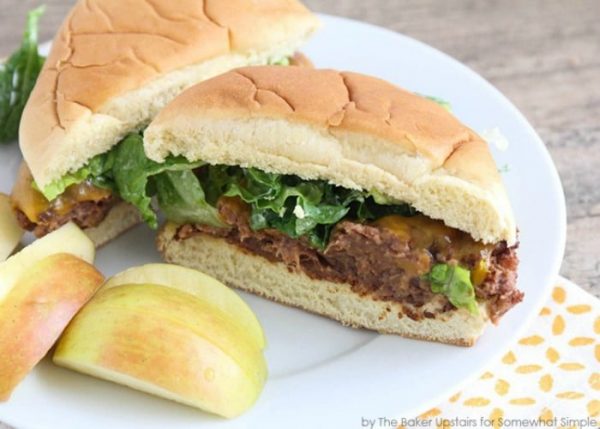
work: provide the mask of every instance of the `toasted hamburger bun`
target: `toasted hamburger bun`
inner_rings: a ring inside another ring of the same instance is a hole
[[[262,64],[291,55],[297,48],[318,26],[317,18],[296,0],[177,0],[79,0],[69,13],[54,40],[51,51],[25,108],[20,127],[20,147],[40,189],[67,173],[79,169],[92,157],[108,150],[130,132],[144,127],[161,108],[186,87],[233,68],[245,65]]]
[[[305,179],[324,179],[345,188],[373,190],[393,199],[408,203],[427,216],[470,234],[475,239],[489,244],[505,240],[510,246],[516,242],[516,227],[506,192],[486,142],[438,104],[376,78],[354,73],[293,67],[248,67],[229,72],[188,89],[162,110],[145,132],[144,141],[147,157],[159,162],[169,155],[184,155],[189,161],[202,160],[210,163],[254,167],[270,172],[297,175]]]

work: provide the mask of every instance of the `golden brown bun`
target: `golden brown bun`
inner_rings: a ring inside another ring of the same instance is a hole
[[[20,145],[25,158],[39,186],[43,187],[70,171],[80,168],[94,155],[105,152],[129,132],[144,127],[162,107],[183,89],[200,81],[236,67],[255,64],[265,64],[272,60],[293,54],[296,49],[318,26],[317,18],[296,0],[79,0],[70,12],[55,38],[51,51],[25,109],[20,128]]]
[[[437,104],[379,79],[354,73],[293,67],[251,67],[232,71],[190,88],[174,100],[158,115],[145,132],[145,150],[150,159],[161,161],[169,154],[215,163],[257,167],[266,171],[298,175],[307,179],[321,178],[348,188],[375,190],[392,198],[409,203],[425,214],[471,234],[475,239],[493,243],[505,240],[514,244],[516,229],[510,205],[502,181],[486,143],[474,132]]]
[[[424,318],[417,321],[410,318],[403,307],[397,303],[375,300],[368,296],[363,296],[353,292],[349,284],[337,283],[312,279],[301,272],[290,272],[283,263],[274,263],[262,257],[248,253],[236,246],[228,243],[223,239],[201,234],[182,240],[175,240],[176,227],[168,222],[161,230],[157,238],[157,246],[166,261],[200,270],[218,279],[227,285],[251,292],[277,302],[296,307],[337,320],[345,325],[357,328],[365,328],[384,333],[400,335],[406,337],[463,346],[473,346],[489,322],[485,305],[480,305],[479,315],[473,316],[465,310],[455,310],[439,315],[434,318]]]

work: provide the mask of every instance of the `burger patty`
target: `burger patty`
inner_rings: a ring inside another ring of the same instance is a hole
[[[49,209],[40,214],[38,219],[35,223],[29,220],[27,216],[19,209],[16,210],[17,219],[22,228],[33,232],[36,237],[41,237],[57,229],[61,226],[71,221],[77,224],[79,227],[84,229],[98,226],[105,218],[110,210],[117,203],[118,198],[112,196],[98,201],[84,201],[78,202],[71,206],[68,211],[60,211],[54,208]]]
[[[218,205],[220,216],[230,228],[220,228],[197,224],[181,225],[178,230],[176,238],[182,240],[201,233],[221,238],[253,254],[262,256],[270,261],[284,263],[291,272],[303,272],[312,279],[351,284],[353,291],[363,296],[369,295],[375,299],[411,305],[405,307],[407,313],[412,319],[432,318],[438,313],[450,311],[456,308],[442,295],[432,293],[429,282],[422,278],[435,263],[455,263],[472,270],[485,258],[485,270],[479,281],[474,282],[477,298],[485,300],[491,320],[495,322],[508,310],[522,300],[524,294],[516,288],[516,270],[518,263],[515,246],[508,247],[504,241],[494,246],[479,245],[466,234],[452,229],[453,241],[444,236],[443,244],[426,237],[449,229],[440,222],[429,220],[422,229],[407,229],[411,234],[399,234],[387,226],[385,222],[366,224],[345,220],[338,223],[333,230],[328,244],[325,249],[315,249],[303,238],[295,239],[273,229],[252,230],[249,225],[249,207],[237,199],[221,198]],[[434,300],[438,304],[433,308],[424,306]]]

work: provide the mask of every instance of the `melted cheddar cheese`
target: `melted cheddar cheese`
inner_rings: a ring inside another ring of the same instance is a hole
[[[449,259],[460,261],[470,256],[478,258],[471,275],[473,283],[477,285],[481,284],[487,275],[486,262],[493,247],[474,240],[469,234],[447,226],[441,221],[432,219],[422,215],[408,217],[396,215],[390,215],[377,220],[373,224],[391,231],[402,240],[410,243],[411,248],[420,251],[419,256],[416,261],[405,261],[401,262],[403,269],[411,275],[419,275],[429,271],[433,259],[431,254],[432,250],[439,254],[444,255]]]
[[[33,187],[34,180],[29,169],[25,163],[21,163],[15,185],[11,194],[11,201],[14,208],[20,210],[32,223],[38,223],[40,219],[41,214],[50,210],[59,215],[63,215],[71,211],[76,204],[86,201],[92,201],[97,202],[108,198],[112,195],[110,190],[99,188],[86,181],[79,184],[72,185],[67,188],[64,193],[52,201],[48,201],[41,193]]]

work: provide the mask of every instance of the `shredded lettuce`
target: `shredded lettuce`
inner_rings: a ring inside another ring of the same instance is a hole
[[[40,190],[36,183],[33,184],[34,188],[41,191],[47,200],[51,201],[63,193],[71,185],[80,183],[86,180],[90,180],[98,187],[114,189],[113,180],[108,178],[106,175],[112,168],[112,164],[114,160],[114,151],[109,152],[95,156],[83,167],[76,171],[65,175],[59,179],[52,182]]]
[[[169,220],[179,223],[198,223],[221,227],[226,226],[219,216],[217,204],[220,197],[238,197],[250,206],[250,227],[254,230],[274,228],[293,238],[305,238],[312,246],[322,249],[326,247],[333,227],[344,218],[362,221],[374,220],[389,215],[411,216],[416,214],[415,209],[379,193],[343,188],[321,180],[306,180],[294,175],[282,175],[239,166],[211,165],[200,161],[191,163],[183,157],[168,157],[163,164],[147,159],[143,147],[143,137],[139,134],[131,134],[108,152],[95,157],[83,168],[45,189],[45,193],[61,193],[70,184],[88,180],[97,186],[110,188],[124,200],[136,206],[144,219],[153,229],[157,227],[157,216],[151,205],[152,198],[156,196],[161,210]],[[469,270],[456,265],[437,263],[422,279],[429,281],[432,292],[443,294],[456,308],[465,308],[474,315],[479,312]]]
[[[156,214],[151,206],[152,197],[156,191],[156,186],[152,178],[163,173],[190,170],[204,164],[201,162],[191,163],[183,157],[170,157],[163,163],[158,163],[147,158],[144,153],[142,136],[138,134],[129,134],[114,150],[114,160],[111,171],[116,187],[121,198],[134,205],[139,209],[143,219],[153,228],[157,228],[158,223]]]
[[[85,167],[54,182],[43,190],[44,195],[50,200],[61,194],[70,185],[88,180],[96,186],[112,189],[124,200],[136,206],[144,219],[152,228],[156,228],[158,223],[156,214],[151,205],[152,199],[155,195],[160,208],[169,220],[180,223],[200,223],[220,227],[225,226],[217,211],[217,202],[220,197],[238,197],[251,206],[250,225],[252,229],[275,228],[293,238],[306,237],[311,245],[322,249],[326,246],[333,226],[345,217],[361,220],[371,220],[391,214],[410,216],[417,212],[409,205],[396,202],[378,193],[346,189],[321,180],[304,180],[297,176],[268,173],[254,168],[243,168],[238,166],[210,165],[201,162],[190,162],[183,157],[169,157],[162,163],[157,163],[147,158],[144,152],[142,135],[136,133],[129,135],[109,152],[94,157]]]
[[[458,308],[465,308],[472,314],[478,314],[478,307],[473,286],[471,282],[470,271],[462,267],[443,263],[439,263],[434,265],[431,270],[424,278],[430,282],[432,292],[444,294],[453,305]]]
[[[417,213],[408,205],[394,201],[376,192],[349,189],[333,185],[323,180],[305,180],[297,176],[269,173],[253,168],[243,168],[238,166],[210,165],[200,162],[190,162],[183,157],[169,157],[162,163],[157,163],[147,158],[143,148],[143,137],[139,134],[131,134],[108,152],[95,157],[84,167],[45,188],[44,193],[48,199],[53,199],[64,191],[69,185],[87,180],[97,186],[111,189],[124,200],[136,206],[144,219],[152,228],[156,228],[158,223],[156,214],[151,205],[152,199],[155,195],[160,208],[169,220],[179,223],[198,223],[221,227],[225,226],[217,211],[217,202],[220,197],[238,197],[249,205],[251,210],[250,225],[252,229],[275,228],[293,238],[305,237],[313,247],[324,248],[327,244],[332,228],[342,219],[372,220],[391,214],[410,216]]]
[[[63,193],[71,185],[80,183],[88,178],[91,174],[89,168],[86,166],[73,173],[68,173],[59,179],[52,182],[42,189],[40,190],[49,202],[51,201]],[[34,188],[39,189],[37,184],[33,183]]]
[[[208,204],[214,207],[221,196],[238,197],[251,206],[250,225],[252,229],[276,228],[292,238],[306,237],[311,245],[322,249],[326,246],[333,226],[345,217],[361,220],[369,220],[392,214],[408,216],[416,214],[415,210],[406,204],[396,203],[384,205],[376,202],[384,200],[383,196],[364,191],[352,190],[333,185],[323,180],[305,180],[297,176],[269,173],[253,168],[244,168],[237,166],[205,165],[198,172],[197,176],[201,186],[204,190]],[[161,203],[161,207],[166,213],[166,209]]]
[[[111,189],[115,192],[124,200],[134,205],[138,208],[143,219],[154,229],[158,226],[157,216],[151,205],[152,198],[156,192],[156,185],[151,178],[162,173],[174,171],[189,171],[203,164],[202,162],[191,163],[182,157],[170,157],[163,163],[154,162],[146,157],[143,148],[143,138],[139,133],[129,135],[109,151],[94,157],[82,168],[73,173],[69,173],[46,187],[41,191],[48,200],[52,200],[65,191],[68,186],[88,180],[96,186]]]
[[[179,223],[189,222],[206,224],[218,227],[224,227],[225,225],[219,216],[217,209],[206,201],[206,196],[202,187],[192,170],[182,170],[178,171],[167,171],[158,175],[154,179],[159,205],[169,220]]]

